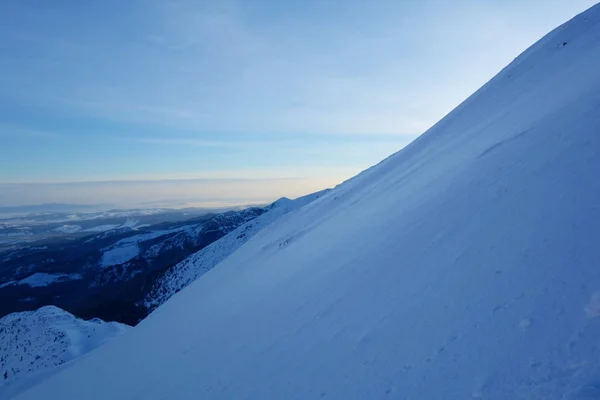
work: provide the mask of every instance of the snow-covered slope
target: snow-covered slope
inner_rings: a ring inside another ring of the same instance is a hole
[[[190,256],[170,269],[156,283],[144,301],[144,305],[150,312],[162,304],[172,296],[214,267],[262,230],[284,215],[308,204],[325,194],[329,190],[325,190],[293,200],[285,198],[280,199],[272,204],[267,212],[256,218],[240,226],[236,229],[200,251]]]
[[[595,7],[546,36],[444,119],[403,150],[264,230],[217,266],[165,303],[128,335],[108,345],[25,394],[22,399],[58,398],[65,399],[281,399],[453,399],[520,400],[600,399],[600,72],[600,6]]]
[[[16,313],[10,314],[0,319],[0,357],[1,363],[0,398],[2,394],[2,386],[27,377],[32,374],[55,367],[78,357],[90,351],[116,336],[121,334],[131,328],[125,325],[113,322],[105,322],[98,319],[84,321],[61,309],[53,306],[47,306],[34,311]]]

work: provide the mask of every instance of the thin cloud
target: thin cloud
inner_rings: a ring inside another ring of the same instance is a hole
[[[357,143],[364,142],[365,145],[404,145],[411,141],[419,135],[415,133],[399,134],[393,134],[386,132],[379,134],[367,134],[361,133],[357,130],[350,141],[345,140],[335,133],[327,134],[298,134],[287,136],[281,135],[275,139],[264,139],[260,137],[254,137],[250,140],[222,135],[226,139],[220,140],[214,140],[202,138],[203,135],[197,135],[191,134],[185,137],[135,136],[115,137],[114,139],[148,144],[224,148],[237,148],[241,149],[270,146],[280,149],[313,150],[325,147],[335,147],[339,148],[350,147],[355,148]]]
[[[21,138],[27,138],[50,139],[58,139],[63,136],[55,132],[26,128],[26,127],[6,125],[0,125],[0,137]]]
[[[141,137],[132,137],[126,139],[132,141],[141,143],[163,145],[185,146],[206,147],[229,148],[238,148],[255,145],[253,146],[260,144],[255,142],[213,141],[189,138],[163,138]]]
[[[167,206],[175,199],[191,203],[209,205],[215,207],[270,202],[282,197],[296,197],[337,185],[340,177],[321,176],[314,178],[290,178],[218,180],[200,180],[132,181],[29,184],[0,185],[0,206],[11,206],[27,204],[61,203],[82,204],[113,204],[119,207],[136,207],[151,200],[155,203],[161,202]]]
[[[156,117],[157,113],[159,116],[180,119],[188,119],[194,116],[202,115],[187,108],[138,103],[122,103],[111,101],[81,100],[75,101],[68,99],[62,99],[65,103],[77,108],[86,109],[99,112],[106,111],[114,111],[126,113],[128,115],[147,115]]]

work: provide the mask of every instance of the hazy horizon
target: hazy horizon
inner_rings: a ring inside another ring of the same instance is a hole
[[[8,208],[54,204],[60,204],[78,206],[92,206],[99,211],[111,208],[183,208],[190,207],[214,209],[249,205],[268,204],[282,197],[295,198],[328,188],[332,188],[345,179],[340,177],[341,180],[334,179],[280,178],[254,179],[189,179],[145,181],[110,181],[88,182],[0,184],[0,208]]]

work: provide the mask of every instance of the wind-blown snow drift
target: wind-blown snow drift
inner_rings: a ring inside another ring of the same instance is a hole
[[[214,399],[323,398],[468,399],[554,399],[597,398],[600,388],[600,72],[600,7],[595,7],[552,32],[411,145],[293,214],[284,216],[208,273],[167,302],[128,335],[112,343],[25,394],[22,398],[99,399],[162,399],[207,398]]]

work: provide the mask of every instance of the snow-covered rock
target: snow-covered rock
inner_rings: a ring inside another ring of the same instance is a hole
[[[4,390],[1,386],[12,385],[17,381],[39,372],[50,369],[72,360],[88,352],[130,329],[127,325],[111,322],[105,322],[98,319],[84,321],[61,309],[53,306],[46,306],[35,311],[12,313],[0,319],[0,358],[1,362],[0,377],[0,398]]]
[[[271,224],[221,263],[166,302],[125,337],[106,346],[24,394],[20,399],[198,399],[419,399],[554,400],[598,398],[600,382],[600,245],[600,6],[596,6],[547,35],[431,129],[401,151],[302,208]]]
[[[265,213],[239,227],[203,249],[187,258],[170,269],[159,279],[145,299],[144,305],[150,312],[162,304],[172,296],[211,269],[235,251],[260,231],[284,215],[308,204],[325,194],[328,190],[318,192],[292,200],[283,198],[273,203]]]

